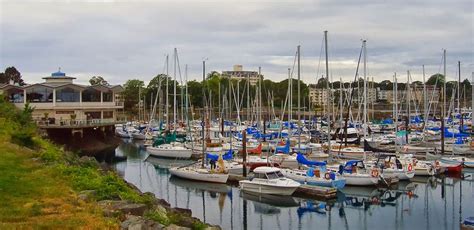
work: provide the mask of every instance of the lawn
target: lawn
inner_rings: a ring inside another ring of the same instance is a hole
[[[51,228],[55,229],[76,228],[98,229],[113,228],[118,228],[116,220],[104,218],[101,210],[93,203],[87,203],[79,199],[71,187],[71,182],[61,175],[56,167],[50,166],[45,166],[43,162],[34,158],[35,155],[33,151],[5,141],[0,140],[0,229],[37,228]]]

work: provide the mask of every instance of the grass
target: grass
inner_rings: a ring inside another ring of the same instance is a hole
[[[154,201],[154,196],[142,195],[127,185],[122,178],[113,172],[102,172],[95,160],[84,159],[64,150],[38,135],[36,126],[31,120],[32,108],[28,107],[20,111],[0,97],[0,229],[21,229],[26,228],[67,229],[71,228],[94,229],[117,229],[119,221],[117,218],[105,218],[102,211],[95,202],[85,202],[77,197],[77,192],[85,190],[95,190],[96,194],[94,198],[98,200],[117,199],[147,204],[150,208]],[[183,219],[178,213],[155,210],[147,214],[148,218],[155,220],[165,225],[178,224]],[[204,229],[206,225],[196,221],[193,225],[193,229]]]
[[[100,209],[93,203],[87,203],[78,199],[76,193],[71,189],[70,182],[64,177],[58,174],[57,170],[53,167],[45,167],[43,163],[33,160],[35,152],[1,140],[0,145],[0,198],[0,229],[9,228],[13,229],[34,227],[38,228],[116,228],[117,224],[116,220],[104,218]]]

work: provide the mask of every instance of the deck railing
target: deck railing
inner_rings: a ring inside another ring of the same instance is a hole
[[[86,120],[68,119],[63,119],[59,120],[49,119],[45,120],[43,119],[39,119],[41,120],[36,120],[37,125],[42,126],[48,126],[55,127],[68,126],[75,127],[101,125],[111,125],[121,123],[125,121],[121,119],[90,119]]]

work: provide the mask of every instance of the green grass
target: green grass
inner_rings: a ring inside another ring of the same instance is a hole
[[[49,167],[45,167],[42,163],[32,160],[34,152],[25,148],[21,148],[16,145],[4,142],[0,142],[0,198],[0,228],[27,228],[31,226],[49,228],[74,228],[83,227],[114,228],[117,221],[106,219],[102,216],[102,212],[94,204],[82,202],[78,199],[76,194],[71,188],[67,179],[57,174],[56,169]]]

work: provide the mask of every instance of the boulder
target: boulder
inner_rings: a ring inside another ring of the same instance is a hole
[[[95,190],[85,190],[78,193],[78,198],[81,200],[88,202],[94,200],[97,193]]]
[[[177,208],[173,208],[173,212],[174,211],[186,216],[192,216],[192,211],[189,209],[179,208],[175,207]]]
[[[144,204],[140,204],[133,203],[129,204],[126,204],[118,206],[117,209],[118,210],[123,213],[126,214],[137,215],[142,216],[147,209],[148,209],[146,205]]]
[[[178,226],[174,224],[172,224],[164,228],[164,230],[190,230],[191,228],[186,227]]]
[[[140,216],[130,215],[126,215],[126,220],[121,223],[120,227],[124,230],[160,230],[164,228],[164,226],[152,220],[149,220],[144,218]]]

